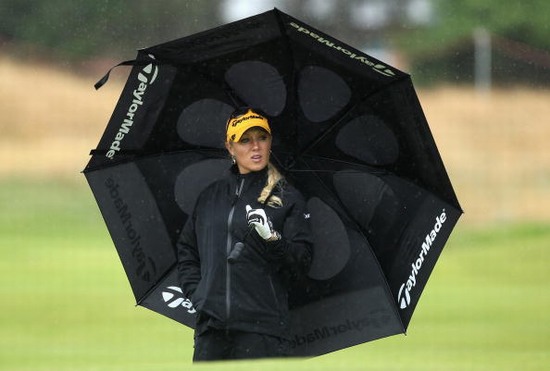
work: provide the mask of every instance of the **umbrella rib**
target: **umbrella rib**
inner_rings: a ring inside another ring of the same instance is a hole
[[[291,43],[291,40],[286,29],[285,24],[282,18],[280,10],[275,9],[275,17],[281,31],[281,36],[284,37],[286,49],[289,56],[288,60],[292,61],[290,81],[291,86],[287,91],[288,95],[287,99],[291,102],[296,102],[298,93],[296,88],[298,79],[297,72],[296,63],[294,50]],[[293,122],[296,122],[296,112],[293,110],[291,110],[290,115]],[[297,133],[296,131],[294,138],[298,137]],[[295,142],[293,146],[297,147],[297,142]]]
[[[164,273],[164,274],[160,276],[157,280],[140,298],[136,300],[136,305],[141,305],[143,301],[147,299],[154,290],[156,290],[160,283],[164,281],[169,274],[171,274],[171,273],[173,269],[176,265],[176,263],[175,262],[170,265],[170,266]]]
[[[175,154],[189,152],[189,151],[198,152],[211,155],[219,155],[220,158],[226,158],[226,154],[225,150],[213,148],[204,148],[200,149],[182,149],[166,151],[127,151],[127,153],[130,157],[111,162],[111,163],[89,166],[82,170],[82,173],[87,173],[104,169],[109,167],[125,165],[142,159]],[[102,154],[103,150],[92,150],[92,154]]]
[[[244,101],[239,97],[235,90],[231,88],[229,84],[224,80],[222,85],[223,85],[222,89],[226,94],[232,102],[234,107],[241,107],[246,105]],[[199,68],[195,65],[185,65],[188,67],[195,73],[199,75],[206,80],[214,84],[220,86],[219,81],[215,79],[212,75],[207,72],[207,69]]]

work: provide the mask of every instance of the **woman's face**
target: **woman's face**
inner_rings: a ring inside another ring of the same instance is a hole
[[[272,139],[270,134],[261,128],[251,128],[244,133],[238,142],[230,142],[226,143],[226,147],[230,154],[234,157],[240,173],[245,174],[255,171],[259,171],[263,169],[268,165]]]

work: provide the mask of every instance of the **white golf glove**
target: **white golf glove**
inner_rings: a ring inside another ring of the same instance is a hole
[[[272,224],[268,217],[263,209],[252,209],[250,205],[246,205],[246,215],[247,221],[249,226],[254,226],[257,232],[264,240],[268,240],[273,239],[274,235],[272,228]]]

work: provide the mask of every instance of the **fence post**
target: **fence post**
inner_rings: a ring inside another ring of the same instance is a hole
[[[491,56],[492,52],[491,41],[491,35],[485,28],[481,27],[475,29],[473,32],[473,36],[475,48],[475,56],[474,54],[475,62],[475,87],[477,92],[481,94],[486,94],[490,92],[492,83],[492,78],[491,74],[492,64]]]

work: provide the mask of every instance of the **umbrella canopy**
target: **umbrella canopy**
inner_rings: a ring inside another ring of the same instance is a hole
[[[269,116],[273,134],[272,159],[291,183],[306,196],[314,238],[314,259],[308,276],[292,288],[290,299],[292,322],[292,348],[295,356],[318,355],[382,337],[405,332],[424,287],[450,233],[462,212],[410,80],[410,76],[349,46],[276,9],[237,22],[139,51],[128,79],[108,126],[84,171],[119,254],[138,304],[193,327],[195,308],[182,294],[177,277],[175,242],[201,191],[209,184],[222,176],[231,165],[224,147],[225,122],[235,107],[244,105],[259,108]]]

